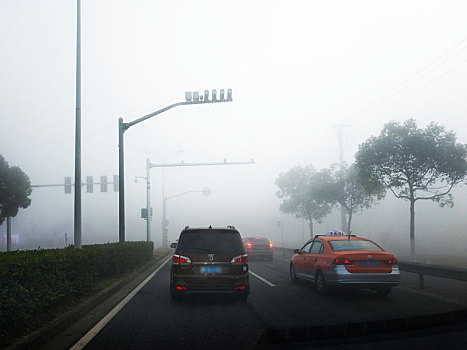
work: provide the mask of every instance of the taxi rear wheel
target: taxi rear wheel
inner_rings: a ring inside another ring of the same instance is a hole
[[[317,289],[317,291],[321,294],[326,294],[328,290],[327,286],[323,273],[320,271],[318,271],[315,276],[315,282]]]
[[[294,264],[290,264],[290,270],[289,268],[290,276],[290,280],[295,283],[298,282],[298,279],[296,275],[295,269],[293,265]]]

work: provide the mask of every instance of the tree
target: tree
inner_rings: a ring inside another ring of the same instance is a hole
[[[0,226],[6,218],[13,217],[17,215],[19,208],[26,208],[30,205],[31,201],[28,197],[32,193],[29,177],[18,167],[14,166],[10,167],[1,154],[0,157]]]
[[[367,209],[371,207],[385,196],[386,189],[378,182],[368,182],[364,185],[360,182],[355,164],[348,166],[344,162],[342,169],[339,169],[336,164],[332,165],[329,171],[330,175],[329,182],[325,183],[321,191],[323,198],[330,203],[335,204],[339,204],[343,206],[348,217],[346,230],[350,235],[351,229],[352,215],[360,213],[363,209]]]
[[[328,180],[329,174],[323,171],[317,172],[310,166],[305,167],[297,166],[284,173],[281,173],[275,182],[279,189],[275,194],[284,201],[280,204],[280,210],[285,213],[295,214],[297,218],[304,218],[309,222],[310,232],[310,237],[313,237],[313,221],[321,223],[323,218],[330,213],[332,206],[324,200],[318,195],[318,191],[324,182]]]
[[[451,189],[465,178],[467,170],[467,145],[456,143],[456,134],[452,131],[447,131],[444,127],[434,123],[429,124],[425,129],[418,128],[415,119],[410,119],[401,124],[394,121],[386,124],[378,137],[372,137],[359,146],[359,150],[356,155],[356,163],[359,173],[360,179],[365,183],[379,182],[393,193],[396,198],[400,198],[410,202],[410,252],[411,260],[415,261],[415,240],[414,236],[415,202],[419,200],[431,200],[437,202],[442,207],[446,206],[450,207],[454,205]]]

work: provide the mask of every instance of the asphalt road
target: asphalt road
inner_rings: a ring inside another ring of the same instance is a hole
[[[421,292],[411,287],[417,277],[407,273],[402,276],[402,286],[395,288],[388,297],[380,298],[373,291],[348,289],[337,289],[327,296],[318,294],[311,283],[305,282],[294,284],[289,281],[287,256],[277,252],[273,262],[250,260],[250,272],[251,294],[246,303],[224,296],[203,295],[189,297],[180,301],[172,302],[168,290],[170,261],[137,293],[87,345],[84,349],[208,349],[237,348],[306,348],[311,345],[323,348],[393,348],[405,344],[407,349],[422,346],[426,349],[444,348],[455,349],[467,349],[467,322],[444,327],[424,329],[408,332],[396,332],[398,327],[408,322],[406,317],[421,316],[414,319],[423,324],[428,315],[445,313],[467,307],[464,300],[466,288],[465,283],[456,285],[450,295],[440,297],[430,290]],[[355,337],[338,337],[344,326],[329,327],[323,332],[324,326],[345,325],[346,329],[357,328]],[[395,332],[378,331],[382,320],[395,320],[389,324],[385,324],[381,327],[395,327]],[[367,324],[365,337],[357,330]],[[460,297],[456,298],[457,289]]]

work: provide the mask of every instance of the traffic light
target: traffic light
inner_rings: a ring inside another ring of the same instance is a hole
[[[70,194],[71,192],[71,177],[65,177],[64,184],[65,184],[64,189],[65,194]]]
[[[105,175],[100,177],[101,179],[100,184],[101,192],[107,192],[107,175],[106,177]]]
[[[86,190],[88,193],[92,193],[93,191],[93,176],[87,176],[86,179]]]
[[[114,192],[118,192],[119,190],[119,175],[114,175],[113,177],[114,181],[113,182],[114,188]]]

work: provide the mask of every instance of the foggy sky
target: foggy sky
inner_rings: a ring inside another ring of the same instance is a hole
[[[287,246],[298,246],[308,234],[301,220],[280,212],[274,181],[280,173],[296,165],[312,165],[319,170],[339,161],[337,125],[344,123],[344,160],[351,164],[359,145],[372,135],[377,135],[387,121],[415,118],[421,127],[434,120],[457,132],[458,142],[467,143],[467,98],[467,4],[463,1],[234,1],[82,1],[82,177],[118,174],[117,124],[119,116],[128,122],[175,102],[184,101],[184,91],[232,88],[234,102],[230,103],[178,107],[125,131],[127,240],[146,239],[145,221],[140,218],[140,209],[146,205],[145,184],[134,180],[135,176],[146,176],[146,158],[154,163],[191,162],[242,161],[255,160],[255,165],[165,169],[165,196],[209,187],[213,190],[211,196],[194,193],[168,200],[169,239],[174,240],[183,226],[236,225],[243,235],[265,235],[281,245],[281,233],[276,221],[283,220]],[[30,177],[32,184],[62,183],[65,176],[74,176],[76,1],[0,0],[0,152],[10,164],[20,166]],[[67,234],[69,245],[73,238],[73,196],[64,194],[61,188],[35,188],[31,197],[33,204],[13,219],[13,232],[42,241]],[[389,192],[384,202],[354,219],[353,230],[395,246],[408,245],[408,203],[394,199]],[[91,195],[83,191],[83,244],[118,241],[118,193],[100,193],[97,185]],[[454,209],[442,209],[431,203],[416,203],[416,235],[435,239],[442,232],[466,241],[457,228],[466,226],[467,189],[457,188]],[[161,232],[162,169],[152,169],[153,238],[159,245]],[[340,226],[340,217],[335,212],[315,229],[320,232]]]

